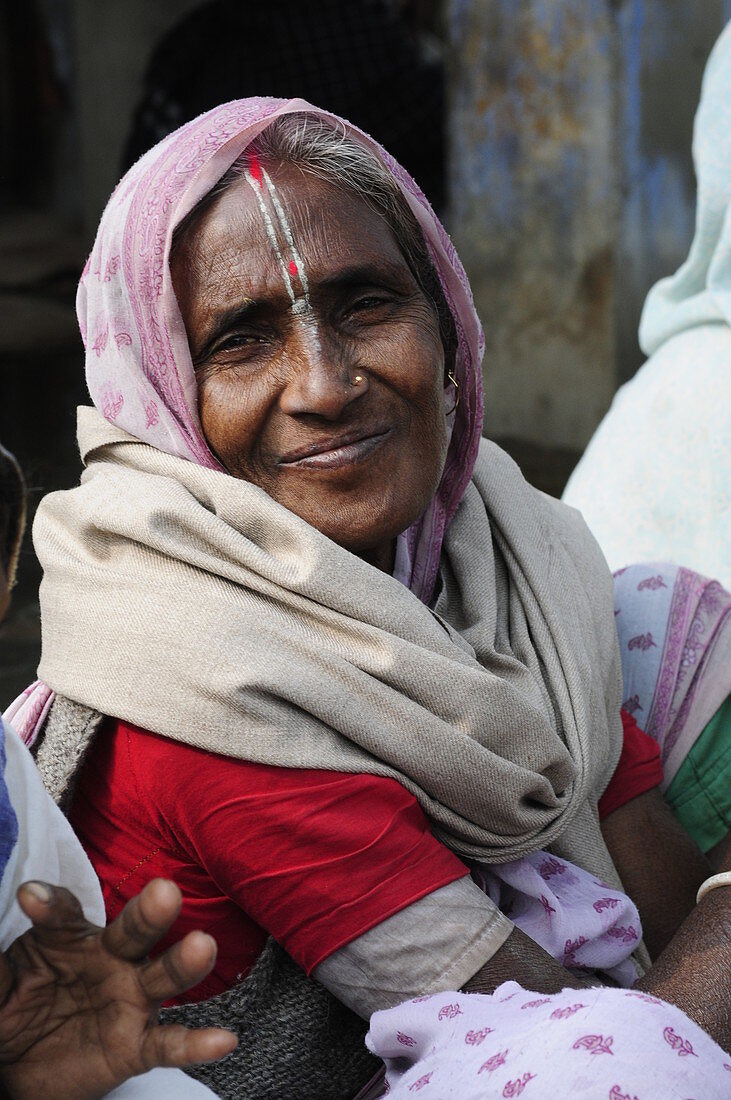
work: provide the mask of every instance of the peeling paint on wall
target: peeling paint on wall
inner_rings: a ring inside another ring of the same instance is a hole
[[[634,372],[641,360],[635,334],[642,302],[650,284],[682,263],[693,231],[694,187],[690,155],[690,130],[705,59],[731,10],[731,0],[708,0],[702,5],[680,0],[453,0],[446,5],[451,61],[451,228],[473,283],[479,311],[487,329],[487,426],[490,433],[579,448],[585,444],[609,403],[617,384]]]
[[[579,446],[585,441],[588,403],[590,420],[600,416],[611,396],[612,320],[613,316],[612,237],[616,188],[612,150],[612,25],[601,0],[520,0],[494,0],[489,3],[456,3],[452,9],[452,50],[461,60],[452,77],[452,227],[475,287],[479,309],[487,330],[487,419],[489,432]]]
[[[617,298],[617,382],[625,381],[643,361],[636,341],[639,318],[646,291],[659,278],[674,271],[686,255],[694,231],[695,187],[691,155],[692,123],[698,101],[703,68],[710,49],[725,22],[724,7],[731,7],[713,0],[702,5],[666,0],[626,0],[616,8],[618,51],[616,82],[618,97],[617,134],[622,155],[619,167],[621,209],[617,254],[624,276]]]

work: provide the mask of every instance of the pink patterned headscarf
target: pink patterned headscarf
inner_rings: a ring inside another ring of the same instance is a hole
[[[141,158],[119,183],[102,217],[92,252],[84,270],[77,295],[77,313],[86,351],[86,377],[91,398],[104,417],[142,441],[168,453],[214,469],[223,469],[205,441],[199,418],[196,382],[185,329],[172,285],[169,258],[174,229],[262,130],[278,116],[303,111],[329,119],[378,155],[398,185],[420,225],[454,319],[458,338],[456,374],[461,392],[446,463],[438,490],[424,515],[406,534],[411,590],[427,603],[433,592],[443,536],[472,475],[482,428],[481,361],[485,343],[464,269],[446,233],[417,184],[379,144],[352,125],[299,99],[285,101],[267,97],[246,99],[221,105],[175,131]]]

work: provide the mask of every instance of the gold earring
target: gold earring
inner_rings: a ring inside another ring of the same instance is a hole
[[[460,400],[460,388],[457,380],[453,373],[449,370],[448,375],[449,381],[453,384],[456,390],[456,398],[454,406],[449,411],[446,415],[451,415],[458,407]]]
[[[363,376],[357,373],[352,380],[351,385],[356,386],[362,383],[364,380]]]

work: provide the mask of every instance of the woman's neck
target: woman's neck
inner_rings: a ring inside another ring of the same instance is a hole
[[[382,571],[392,575],[394,570],[396,549],[396,539],[390,539],[373,547],[357,552],[356,555],[369,564]]]

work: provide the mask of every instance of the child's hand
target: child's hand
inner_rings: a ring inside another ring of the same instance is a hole
[[[88,923],[76,898],[66,889],[27,882],[18,890],[18,901],[34,925],[0,957],[0,1078],[15,1100],[35,1100],[46,1097],[56,1100],[95,1100],[127,1079],[158,1066],[176,1067],[215,1060],[235,1049],[236,1036],[222,1029],[189,1030],[180,1025],[160,1026],[157,1021],[159,1004],[198,983],[210,972],[216,957],[216,941],[202,932],[192,932],[152,962],[145,958],[152,947],[164,935],[179,913],[182,895],[174,883],[161,879],[151,881],[105,930]]]

